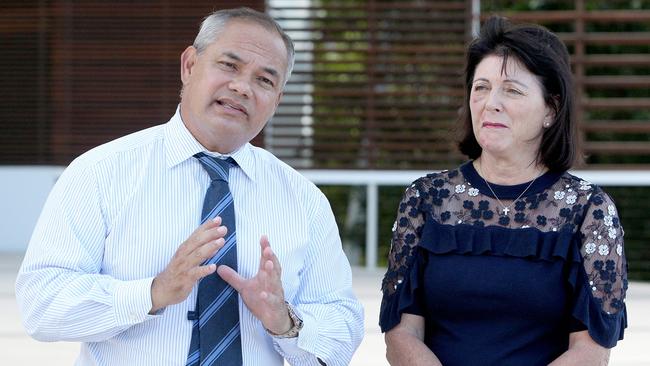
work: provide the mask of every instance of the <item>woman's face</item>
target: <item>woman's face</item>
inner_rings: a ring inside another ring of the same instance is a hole
[[[545,123],[549,124],[553,122],[553,110],[546,105],[543,95],[542,85],[538,77],[533,74],[514,57],[508,57],[507,67],[503,68],[503,57],[492,55],[485,57],[476,67],[470,95],[470,106],[473,129],[476,139],[484,152],[498,157],[535,160],[538,151]]]

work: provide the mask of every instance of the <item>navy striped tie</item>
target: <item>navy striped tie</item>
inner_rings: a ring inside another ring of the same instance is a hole
[[[242,365],[242,356],[238,304],[238,293],[215,273],[200,280],[199,285],[195,312],[188,312],[188,318],[194,321],[189,353],[186,365]],[[205,196],[202,214],[202,223],[217,216],[222,217],[222,225],[226,226],[228,230],[225,240],[225,245],[215,255],[204,263],[206,264],[214,263],[218,265],[225,264],[237,271],[237,259],[234,203],[228,184],[229,168],[237,164],[232,158],[222,159],[211,157],[203,153],[194,155],[211,177],[211,183]]]

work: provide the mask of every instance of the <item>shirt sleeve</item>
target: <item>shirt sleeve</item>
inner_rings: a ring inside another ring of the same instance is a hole
[[[417,247],[420,242],[422,230],[425,222],[425,216],[420,210],[421,203],[419,181],[417,181],[406,189],[398,208],[397,216],[392,231],[391,248],[389,254],[387,271],[382,282],[382,291],[383,295],[380,312],[380,325],[382,332],[386,332],[400,323],[402,313],[422,315],[419,296],[419,272],[418,268],[419,262]]]
[[[35,339],[45,341],[78,341],[95,342],[110,338],[131,326],[155,317],[147,314],[151,308],[150,288],[153,278],[148,278],[130,281],[122,281],[103,274],[101,270],[105,240],[108,230],[102,211],[102,201],[92,169],[74,162],[60,177],[50,193],[37,223],[16,281],[16,297],[26,330]]]
[[[325,196],[319,192],[310,224],[310,244],[306,251],[305,262],[300,278],[300,288],[293,302],[297,315],[303,320],[303,327],[297,338],[273,339],[275,349],[292,365],[348,365],[364,334],[363,309],[360,303],[353,294],[352,287],[351,268],[342,248],[337,226],[329,204]]]
[[[613,347],[619,339],[623,339],[623,332],[627,322],[626,318],[625,295],[628,286],[627,275],[627,265],[624,252],[623,238],[624,234],[613,199],[597,187],[589,200],[589,204],[583,224],[580,229],[582,262],[584,267],[583,275],[577,285],[573,309],[573,316],[578,322],[574,330],[588,330],[590,335],[596,342],[605,347]]]

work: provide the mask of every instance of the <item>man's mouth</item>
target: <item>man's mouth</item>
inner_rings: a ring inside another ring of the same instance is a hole
[[[232,100],[226,98],[222,98],[217,100],[217,103],[222,106],[226,108],[241,112],[247,116],[248,116],[248,114],[246,108],[242,105]]]

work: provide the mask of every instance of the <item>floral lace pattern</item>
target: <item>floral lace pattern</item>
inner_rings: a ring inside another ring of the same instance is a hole
[[[399,206],[396,220],[394,224],[388,270],[381,285],[385,296],[390,296],[395,292],[408,274],[415,258],[415,254],[427,216],[443,225],[471,225],[479,228],[493,226],[515,230],[533,228],[543,232],[569,231],[579,238],[584,269],[594,299],[606,313],[613,314],[622,309],[627,287],[626,265],[623,247],[623,232],[614,203],[600,188],[566,173],[542,186],[530,190],[527,195],[512,203],[518,194],[498,196],[506,204],[510,204],[511,211],[506,215],[498,201],[481,182],[473,169],[465,164],[465,169],[459,169],[428,175],[417,180],[407,189]],[[473,173],[464,175],[469,168]]]

